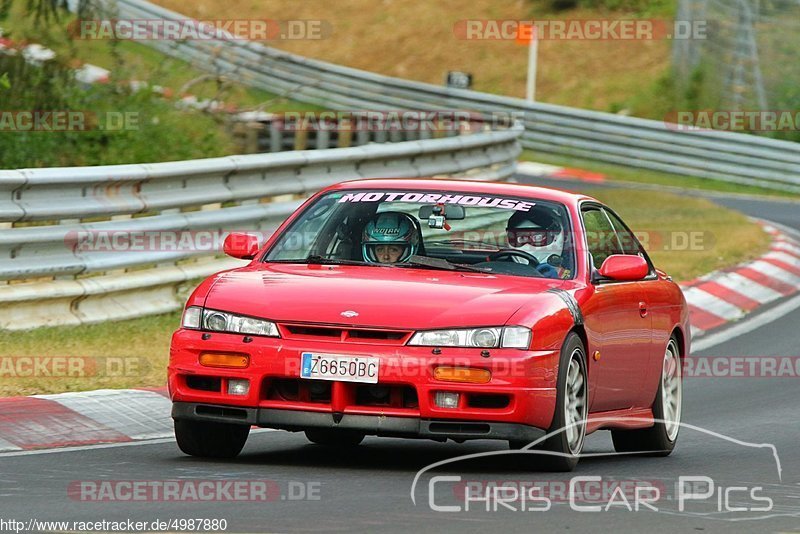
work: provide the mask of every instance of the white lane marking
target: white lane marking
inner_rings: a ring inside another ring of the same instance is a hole
[[[145,440],[120,443],[102,444],[60,448],[10,452],[0,453],[0,459],[8,457],[23,456],[30,456],[48,454],[79,452],[90,450],[151,445],[175,442],[174,436],[163,437]],[[278,431],[275,429],[252,429],[250,435]]]
[[[767,223],[794,237],[795,239],[800,240],[800,230],[794,228],[786,225],[770,221]]]
[[[165,437],[160,438],[140,441],[136,441],[120,443],[105,444],[87,445],[82,446],[35,450],[1,453],[0,458],[19,456],[28,456],[46,454],[73,452],[79,452],[88,450],[113,448],[131,446],[135,446],[157,444],[171,442],[175,442],[174,437]]]
[[[771,250],[782,250],[790,252],[796,255],[800,254],[800,248],[796,244],[785,241],[776,241],[771,245]]]
[[[84,392],[76,392],[48,395],[40,395],[36,397],[56,402],[67,408],[135,440],[152,439],[172,433],[171,400],[155,392],[140,390],[97,390]]]
[[[704,335],[705,331],[695,326],[690,326],[690,330],[692,338],[693,339],[697,338],[703,335]]]
[[[745,311],[740,308],[696,287],[691,287],[683,290],[685,297],[688,303],[712,314],[730,321],[737,320],[741,318],[745,315]]]
[[[730,340],[753,331],[774,321],[792,312],[800,307],[800,294],[782,303],[769,310],[762,313],[756,314],[749,319],[731,326],[721,331],[708,335],[697,341],[692,343],[692,351],[702,351]]]
[[[11,451],[16,451],[21,450],[21,447],[19,447],[5,440],[0,437],[0,452]]]
[[[747,266],[770,277],[795,287],[796,288],[800,288],[800,276],[795,275],[779,267],[768,262],[757,260]]]
[[[782,294],[770,288],[757,283],[754,281],[735,272],[729,272],[714,281],[725,287],[743,295],[762,304],[765,304],[782,298]]]
[[[800,268],[800,258],[784,252],[775,250],[766,254],[763,258],[768,258],[777,260],[787,264],[791,266]]]

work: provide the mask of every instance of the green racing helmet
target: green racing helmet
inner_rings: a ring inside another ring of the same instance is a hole
[[[364,261],[371,263],[378,263],[375,247],[379,245],[393,245],[402,247],[403,251],[397,261],[404,262],[417,252],[419,241],[419,234],[413,218],[409,215],[401,212],[388,211],[375,215],[377,216],[366,224],[362,236],[362,253]]]

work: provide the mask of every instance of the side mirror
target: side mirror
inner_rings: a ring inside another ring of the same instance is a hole
[[[223,245],[223,249],[224,253],[232,257],[242,259],[253,259],[258,252],[259,248],[258,237],[253,235],[244,233],[231,232],[225,239]]]
[[[643,257],[636,255],[617,255],[610,255],[603,263],[598,272],[604,278],[619,281],[635,281],[644,279],[649,273],[650,269],[648,263]]]

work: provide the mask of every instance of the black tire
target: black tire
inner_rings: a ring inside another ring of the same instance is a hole
[[[366,434],[355,431],[330,429],[309,429],[305,431],[306,438],[313,443],[324,446],[335,448],[348,448],[358,446],[363,440]]]
[[[188,455],[206,458],[234,458],[240,453],[246,442],[250,431],[250,425],[243,425],[178,419],[174,421],[174,428],[177,443],[181,451]]]
[[[586,350],[580,337],[573,332],[568,335],[562,347],[559,365],[557,384],[557,400],[555,412],[551,426],[547,433],[556,433],[534,449],[546,451],[542,454],[526,454],[526,464],[534,469],[556,472],[568,472],[573,470],[577,464],[585,441],[586,419],[588,412],[588,377],[586,369]],[[565,407],[567,400],[567,380],[568,368],[574,356],[583,379],[582,391],[583,401],[582,414],[579,425],[573,425],[578,431],[578,440],[574,446],[570,446],[566,431],[567,423],[567,417]],[[508,443],[511,449],[520,449],[529,443],[512,441]]]
[[[654,426],[645,429],[627,430],[612,430],[612,438],[615,450],[620,453],[638,453],[645,456],[658,457],[668,456],[673,451],[678,439],[679,427],[674,430],[674,436],[672,440],[668,434],[663,399],[664,382],[663,377],[663,360],[662,362],[662,374],[652,408],[655,421]],[[672,350],[680,362],[680,354],[676,338],[672,336],[665,350],[665,357],[668,350]],[[680,363],[676,369],[679,375],[678,380],[682,380]]]

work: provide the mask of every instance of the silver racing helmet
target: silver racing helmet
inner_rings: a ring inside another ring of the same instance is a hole
[[[509,218],[506,229],[508,241],[511,247],[518,248],[533,255],[540,263],[545,262],[552,255],[562,256],[565,239],[565,231],[556,212],[546,207],[535,206],[529,211],[517,211]]]

